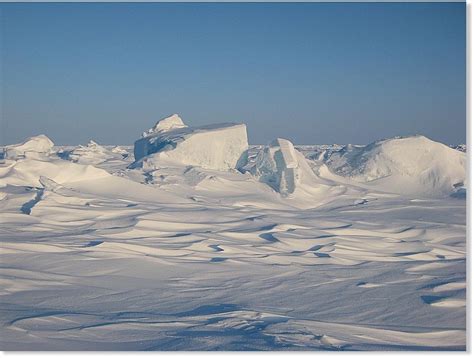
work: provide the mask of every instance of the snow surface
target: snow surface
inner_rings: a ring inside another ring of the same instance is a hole
[[[82,147],[55,147],[45,155],[0,161],[1,314],[0,345],[1,350],[408,350],[464,350],[466,346],[466,201],[464,196],[450,196],[449,185],[462,178],[459,167],[464,161],[442,145],[422,138],[386,140],[370,146],[295,146],[282,138],[266,146],[251,146],[244,156],[248,162],[241,172],[226,166],[204,167],[199,139],[214,146],[219,133],[231,137],[230,127],[211,129],[172,128],[149,137],[166,135],[172,138],[184,137],[175,148],[194,138],[189,147],[197,164],[189,164],[178,156],[164,160],[152,154],[142,159],[153,160],[156,166],[131,166],[133,147],[103,147],[106,157],[93,145]],[[396,180],[402,180],[421,192],[401,192]],[[415,173],[438,175],[440,180],[422,182]],[[243,132],[236,130],[240,142]]]

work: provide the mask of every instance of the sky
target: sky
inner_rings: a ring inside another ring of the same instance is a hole
[[[277,137],[287,138],[297,144],[351,143],[366,144],[378,139],[402,135],[421,134],[448,144],[466,143],[466,40],[465,3],[88,3],[0,3],[1,116],[0,145],[17,143],[32,135],[46,134],[58,145],[86,144],[91,138],[102,144],[130,145],[160,118],[177,112],[189,126],[226,122],[246,122],[250,144],[265,144]]]

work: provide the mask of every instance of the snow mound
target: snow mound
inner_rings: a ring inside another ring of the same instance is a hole
[[[187,127],[176,114],[159,122],[153,128],[146,132],[144,137],[136,141],[134,145],[135,162],[131,167],[142,167],[146,169],[154,169],[164,163],[171,162],[177,164],[199,166],[207,169],[226,170],[239,167],[248,147],[246,125],[242,124],[229,123],[209,125],[197,127]]]
[[[67,159],[77,163],[86,164],[98,164],[115,157],[114,153],[92,140],[90,140],[88,144],[85,146],[80,145],[71,151],[67,155]]]
[[[37,135],[29,138],[25,141],[23,143],[6,146],[4,149],[4,158],[9,159],[32,158],[38,158],[50,154],[52,151],[54,144],[46,135]]]
[[[332,153],[325,162],[333,173],[363,183],[367,183],[378,189],[394,193],[438,197],[453,194],[463,188],[466,177],[466,154],[442,144],[431,140],[423,136],[411,136],[411,137],[387,139],[375,142],[366,146],[355,146],[349,145],[337,152]]]

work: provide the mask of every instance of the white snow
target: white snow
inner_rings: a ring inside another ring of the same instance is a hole
[[[435,142],[423,136],[413,136],[411,137],[389,139],[375,142],[366,146],[348,146],[337,152],[332,153],[326,163],[335,174],[349,178],[357,182],[366,183],[375,189],[395,193],[427,197],[443,197],[456,192],[463,187],[466,179],[466,157],[465,153],[451,148],[441,143]]]
[[[50,154],[53,148],[54,144],[46,135],[37,135],[29,138],[22,143],[8,146],[4,147],[4,157],[7,158],[12,159],[28,157],[35,158]]]
[[[245,124],[228,123],[195,127],[186,127],[176,114],[157,123],[155,127],[146,132],[146,136],[136,141],[134,146],[135,166],[140,166],[147,169],[156,169],[163,163],[172,162],[180,164],[199,166],[206,169],[225,170],[237,168],[248,147],[246,128]]]
[[[42,149],[36,157],[20,155],[0,162],[0,285],[0,349],[5,350],[429,350],[466,350],[466,198],[449,196],[453,183],[463,179],[465,154],[420,137],[380,141],[368,146],[353,146],[340,150],[339,146],[299,147],[284,139],[274,140],[270,146],[251,146],[247,152],[245,126],[234,125],[199,128],[176,128],[174,119],[150,133],[142,144],[151,151],[131,167],[127,149],[92,144],[76,148]],[[243,173],[232,169],[240,157],[249,157]],[[89,164],[74,163],[65,153],[73,153],[74,160]],[[155,139],[171,149],[158,148]],[[399,189],[397,183],[411,190]]]

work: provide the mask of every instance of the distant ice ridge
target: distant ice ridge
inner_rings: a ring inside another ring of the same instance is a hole
[[[122,155],[123,158],[128,157],[129,154],[127,150],[121,146],[114,146],[111,150],[113,153]]]
[[[91,139],[86,146],[80,145],[68,153],[67,158],[74,162],[78,163],[91,164],[97,164],[109,159],[113,157],[112,153],[108,150]]]
[[[118,146],[111,148],[106,148],[92,140],[90,140],[86,146],[81,145],[69,151],[63,151],[63,153],[59,154],[62,158],[70,160],[76,163],[85,164],[99,164],[109,160],[116,159],[122,159],[128,156],[128,152],[122,148]]]
[[[454,149],[462,152],[466,152],[467,149],[466,144],[460,144],[456,145],[451,145],[450,147]]]
[[[83,146],[63,148],[56,152],[52,141],[44,135],[28,138],[25,142],[3,147],[4,157],[0,171],[0,178],[4,184],[19,185],[39,185],[38,176],[48,176],[49,172],[60,181],[62,176],[67,176],[66,180],[84,180],[89,176],[94,177],[103,173],[92,173],[93,168],[69,167],[57,159],[61,158],[80,164],[91,164],[119,176],[129,176],[150,184],[174,182],[166,173],[187,173],[185,182],[195,189],[197,183],[189,179],[195,171],[187,167],[197,167],[195,172],[218,171],[222,173],[205,174],[210,177],[230,176],[232,180],[224,180],[220,192],[236,178],[241,193],[244,181],[253,184],[244,188],[251,194],[254,184],[274,195],[273,191],[257,182],[266,184],[297,207],[309,207],[332,200],[340,195],[359,196],[369,193],[398,194],[414,197],[424,197],[439,198],[449,196],[465,198],[466,190],[466,161],[465,146],[459,146],[456,150],[422,136],[414,136],[381,140],[368,145],[322,145],[294,147],[289,140],[278,138],[266,146],[252,146],[249,150],[245,124],[226,123],[196,127],[187,127],[177,114],[159,121],[136,141],[134,146],[135,162],[129,166],[131,159],[127,160],[128,152],[120,147],[104,147],[93,141]],[[216,190],[216,180],[211,181],[208,190]],[[247,176],[242,176],[233,169],[237,169]],[[201,188],[205,184],[198,177]]]
[[[143,137],[135,142],[134,148],[135,162],[131,167],[142,167],[147,170],[159,167],[159,163],[172,162],[187,165],[199,166],[206,169],[223,170],[238,168],[244,159],[248,146],[246,124],[227,123],[188,128],[177,114],[158,121],[154,127],[143,133]]]
[[[41,135],[31,137],[22,143],[18,144],[15,144],[4,147],[4,158],[9,159],[32,158],[36,158],[43,157],[52,153],[52,150],[55,144],[45,135],[41,134]]]
[[[416,194],[435,197],[456,193],[463,190],[466,177],[466,154],[460,151],[451,148],[441,143],[435,142],[423,136],[410,136],[412,137],[385,139],[365,146],[353,146],[349,145],[338,151],[331,154],[326,162],[331,171],[341,176],[350,178],[358,182],[367,183],[379,189],[402,194]]]

